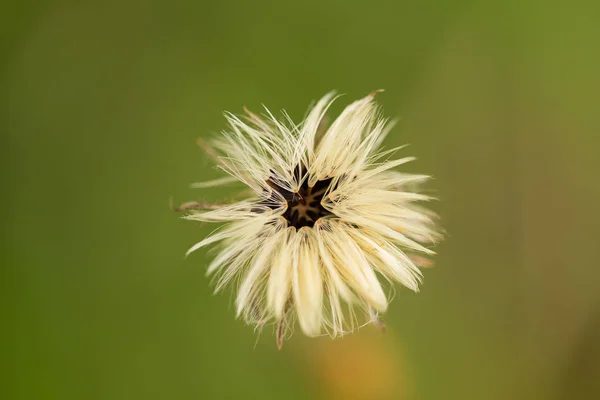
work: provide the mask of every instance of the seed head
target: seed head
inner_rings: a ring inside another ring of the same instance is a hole
[[[310,111],[302,123],[294,124],[286,113],[281,121],[266,110],[266,117],[261,117],[246,110],[246,116],[241,118],[227,112],[229,129],[211,143],[200,143],[231,178],[195,184],[203,188],[238,180],[250,189],[250,198],[236,203],[216,206],[203,203],[187,203],[185,210],[199,208],[185,217],[190,220],[225,223],[220,228],[191,248],[188,253],[219,241],[220,251],[208,267],[208,273],[217,276],[216,291],[237,281],[236,311],[247,323],[259,327],[274,322],[278,347],[296,319],[305,334],[311,336],[327,333],[333,337],[350,332],[368,321],[383,326],[378,314],[386,311],[395,281],[417,292],[421,278],[420,266],[429,263],[427,256],[433,255],[432,245],[441,238],[434,213],[416,203],[432,199],[416,191],[417,186],[429,177],[398,172],[394,169],[414,159],[410,157],[397,159],[391,158],[401,147],[383,151],[380,146],[393,124],[382,118],[374,101],[374,92],[346,107],[327,129],[323,127],[324,115],[334,99],[332,92],[322,98]]]

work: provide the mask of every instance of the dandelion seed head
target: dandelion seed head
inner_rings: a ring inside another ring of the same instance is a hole
[[[226,113],[229,128],[210,144],[201,143],[229,177],[193,186],[203,188],[229,183],[234,179],[251,188],[252,197],[238,202],[210,207],[197,203],[199,209],[184,217],[190,220],[223,223],[218,229],[190,249],[188,253],[218,242],[220,250],[208,267],[208,273],[216,277],[216,290],[237,284],[235,305],[238,316],[258,328],[274,323],[278,348],[296,321],[305,335],[314,336],[326,333],[333,337],[348,333],[369,322],[384,326],[378,315],[387,309],[395,281],[417,292],[422,276],[418,266],[430,265],[433,245],[442,238],[435,214],[419,204],[432,198],[418,192],[418,187],[429,176],[401,173],[395,168],[412,161],[412,157],[392,158],[400,148],[381,150],[381,144],[394,124],[383,118],[374,100],[375,92],[347,106],[327,129],[323,125],[325,113],[334,100],[333,92],[319,100],[299,125],[286,115],[280,120],[267,110],[263,117],[246,110],[246,117]]]

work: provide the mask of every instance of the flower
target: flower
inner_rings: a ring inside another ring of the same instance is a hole
[[[362,325],[358,318],[381,325],[378,314],[387,310],[394,282],[398,282],[416,292],[422,277],[418,267],[427,264],[427,257],[434,254],[430,247],[441,237],[435,222],[435,214],[417,204],[432,198],[412,190],[429,176],[397,172],[393,169],[415,159],[411,157],[392,159],[393,154],[404,146],[383,151],[379,147],[394,124],[382,118],[374,100],[374,92],[346,107],[341,114],[327,129],[323,129],[325,113],[335,99],[333,93],[327,94],[311,109],[303,122],[297,126],[286,113],[281,121],[268,112],[264,118],[247,111],[243,119],[226,112],[229,129],[205,148],[230,177],[195,185],[204,188],[237,180],[251,188],[251,198],[230,205],[212,205],[189,202],[182,209],[202,209],[185,216],[188,220],[227,223],[188,250],[188,254],[207,245],[220,242],[220,251],[208,267],[208,273],[217,275],[216,290],[237,281],[236,312],[249,324],[259,327],[275,322],[278,347],[296,318],[302,331],[309,337],[327,333],[333,337],[350,332]]]

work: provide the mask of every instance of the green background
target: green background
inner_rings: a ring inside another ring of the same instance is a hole
[[[600,8],[592,2],[358,1],[67,1],[11,1],[0,6],[0,109],[2,188],[2,224],[0,294],[2,298],[1,397],[5,399],[588,399],[600,397],[600,285],[599,214],[600,130]],[[259,336],[234,318],[231,292],[214,296],[204,272],[209,253],[200,252],[184,260],[185,250],[215,228],[181,220],[168,209],[168,200],[223,199],[230,192],[190,190],[187,184],[220,176],[194,142],[225,127],[221,111],[259,110],[263,103],[275,111],[284,108],[298,121],[312,102],[333,88],[346,94],[332,111],[378,87],[385,114],[402,118],[385,145],[411,144],[403,154],[420,158],[406,169],[435,176],[429,187],[441,201],[435,204],[448,234],[418,296],[400,288],[385,319],[389,328],[384,336],[371,327],[339,340],[305,338],[298,332],[277,352],[270,327]]]

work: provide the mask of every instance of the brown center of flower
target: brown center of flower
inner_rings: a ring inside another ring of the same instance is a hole
[[[306,226],[313,227],[316,221],[320,218],[332,214],[322,206],[321,202],[332,181],[332,178],[318,181],[312,186],[307,186],[310,176],[306,176],[302,184],[296,192],[292,192],[282,187],[271,178],[267,180],[267,184],[274,190],[280,194],[287,201],[287,209],[282,216],[288,221],[288,225],[299,229]],[[305,170],[304,166],[300,166],[295,169],[294,173],[299,177],[303,175]]]

